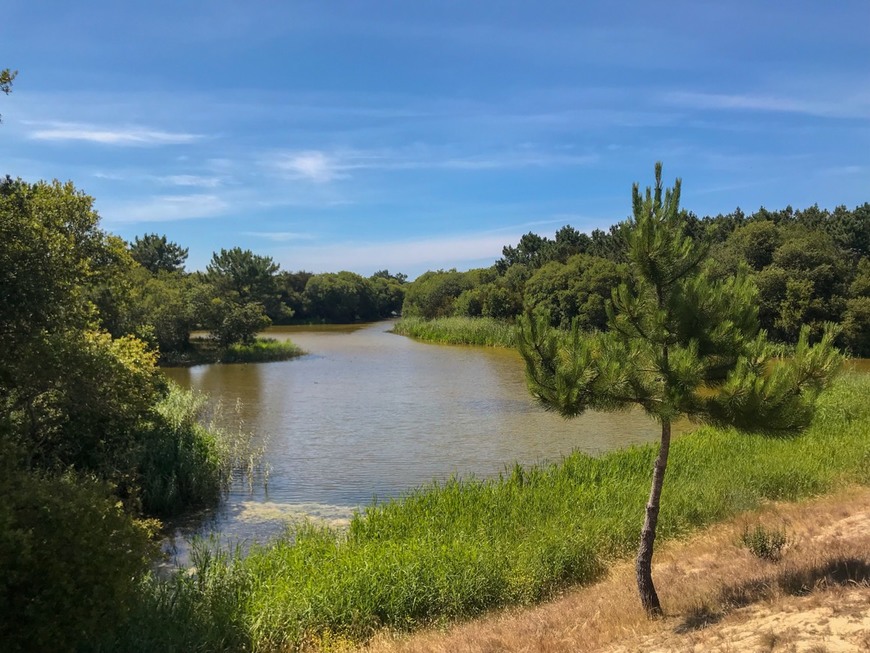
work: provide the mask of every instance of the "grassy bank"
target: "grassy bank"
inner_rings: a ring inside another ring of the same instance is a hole
[[[190,343],[190,348],[183,352],[174,352],[161,356],[160,365],[171,367],[185,367],[203,364],[272,362],[287,360],[304,355],[304,351],[288,340],[281,341],[271,338],[257,338],[252,344],[235,344],[225,348],[219,347],[213,340],[206,338],[193,338]]]
[[[398,334],[425,341],[446,344],[454,344],[503,347],[514,347],[516,343],[515,326],[511,323],[491,318],[450,317],[427,320],[420,318],[403,318],[394,325],[393,331]]]
[[[199,552],[196,575],[181,574],[166,582],[151,580],[142,588],[142,601],[118,639],[106,645],[111,650],[293,650],[309,645],[327,648],[341,641],[362,641],[381,628],[409,629],[445,620],[469,617],[498,606],[533,603],[570,584],[593,582],[615,561],[635,551],[655,450],[649,446],[616,451],[596,459],[577,453],[552,466],[512,470],[490,481],[456,480],[415,490],[401,500],[374,506],[355,518],[346,533],[310,525],[299,526],[283,540],[241,556]],[[795,438],[774,438],[706,427],[673,443],[658,532],[660,540],[679,537],[772,499],[793,500],[829,491],[849,483],[870,483],[870,376],[844,376],[821,400],[817,418],[806,432]]]

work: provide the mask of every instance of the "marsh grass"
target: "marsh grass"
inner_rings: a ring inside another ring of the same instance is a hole
[[[303,355],[303,350],[290,341],[280,341],[270,338],[257,338],[252,344],[237,344],[229,346],[221,355],[219,362],[224,363],[267,362],[288,360]]]
[[[142,505],[147,514],[169,517],[188,510],[215,504],[234,480],[245,479],[251,484],[258,474],[266,483],[268,472],[263,463],[264,441],[255,442],[252,433],[244,429],[241,422],[239,404],[235,408],[236,420],[229,420],[222,404],[210,405],[205,394],[181,388],[170,381],[168,394],[156,405],[156,416],[150,427],[142,453],[140,467]],[[238,423],[237,428],[227,428],[224,424],[233,421]]]
[[[395,324],[392,332],[421,340],[436,343],[504,347],[511,348],[516,346],[516,326],[512,323],[487,317],[449,317],[430,320],[408,317],[402,319]]]
[[[249,344],[235,344],[225,348],[220,347],[213,339],[206,337],[191,338],[189,347],[184,351],[161,354],[160,365],[174,367],[186,367],[204,364],[227,363],[251,363],[284,361],[304,355],[304,351],[296,345],[288,340],[281,341],[271,338],[256,338],[254,342]]]
[[[645,446],[615,451],[595,459],[578,452],[549,467],[513,468],[493,480],[455,479],[414,490],[399,500],[376,504],[355,516],[346,532],[303,523],[278,542],[253,548],[246,556],[213,552],[192,577],[182,572],[168,581],[150,580],[143,588],[143,609],[129,622],[115,648],[140,651],[138,642],[147,642],[151,650],[296,650],[306,646],[331,646],[330,642],[364,641],[380,629],[408,630],[470,617],[496,607],[537,602],[570,585],[592,583],[615,561],[629,557],[636,547],[655,449]],[[807,431],[793,438],[772,438],[725,429],[702,428],[673,442],[658,531],[659,540],[678,538],[771,500],[794,500],[833,490],[848,483],[870,483],[870,403],[870,377],[844,377],[822,397],[818,417]]]

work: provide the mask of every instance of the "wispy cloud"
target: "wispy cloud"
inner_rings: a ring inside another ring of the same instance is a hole
[[[420,146],[403,150],[338,150],[331,152],[316,150],[278,153],[267,158],[264,163],[268,167],[292,179],[304,179],[318,184],[349,177],[356,170],[415,170],[430,169],[453,170],[488,170],[518,168],[571,166],[582,166],[594,164],[600,158],[595,154],[578,154],[527,148],[470,154],[460,154]]]
[[[224,182],[220,177],[183,174],[171,175],[157,178],[158,181],[165,184],[174,186],[187,187],[216,188]]]
[[[840,98],[835,102],[773,95],[688,92],[679,91],[664,94],[662,98],[665,103],[685,108],[698,109],[752,111],[804,114],[811,116],[831,118],[870,118],[870,96],[854,95]]]
[[[83,141],[107,145],[124,146],[150,146],[186,144],[200,140],[204,137],[199,134],[180,132],[171,132],[139,126],[118,126],[112,127],[70,122],[50,122],[34,129],[29,134],[30,139],[46,141]]]
[[[193,194],[191,195],[171,195],[157,196],[141,202],[129,202],[113,204],[98,207],[103,218],[109,223],[165,222],[172,221],[213,217],[227,212],[230,207],[229,203],[216,195],[208,194]]]
[[[274,161],[274,167],[291,178],[308,180],[317,183],[329,182],[341,176],[340,171],[343,167],[333,158],[320,151],[305,151],[296,153],[290,153],[278,156]]]
[[[312,240],[316,238],[315,234],[300,232],[272,232],[249,231],[245,232],[242,232],[242,235],[261,238],[274,242],[285,242],[301,240]]]

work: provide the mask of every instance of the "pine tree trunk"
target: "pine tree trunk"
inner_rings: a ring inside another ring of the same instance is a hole
[[[648,617],[657,617],[662,615],[661,605],[652,580],[651,569],[654,542],[659,511],[661,493],[668,460],[671,432],[671,425],[669,420],[664,420],[662,424],[662,432],[659,452],[654,465],[652,484],[649,498],[646,508],[646,514],[641,536],[640,544],[636,561],[636,573],[639,595],[644,609]]]

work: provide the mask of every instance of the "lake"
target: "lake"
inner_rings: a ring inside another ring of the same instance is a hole
[[[225,422],[230,429],[241,425],[266,445],[265,460],[271,468],[265,488],[260,478],[251,486],[239,483],[215,512],[179,527],[181,535],[218,533],[232,540],[262,540],[281,531],[288,520],[310,517],[340,522],[375,499],[395,498],[407,490],[450,475],[492,477],[517,462],[525,465],[556,460],[575,449],[592,454],[656,439],[659,427],[638,410],[619,413],[589,413],[568,421],[536,405],[526,389],[522,359],[514,350],[426,344],[390,333],[391,321],[363,325],[312,327],[273,327],[265,335],[280,339],[290,338],[309,354],[285,362],[166,369],[166,375],[183,386],[201,391],[223,404]],[[690,427],[686,421],[676,429]]]

